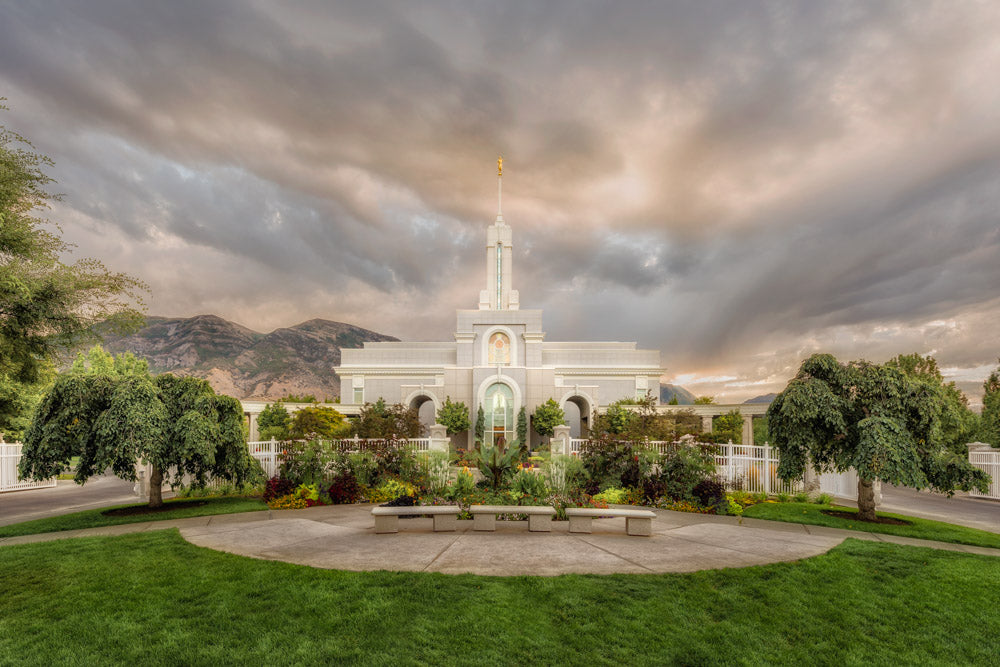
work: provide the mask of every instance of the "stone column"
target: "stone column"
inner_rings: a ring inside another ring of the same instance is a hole
[[[567,424],[554,427],[554,433],[550,441],[551,445],[551,452],[554,453],[570,454],[570,428]]]
[[[260,440],[258,427],[257,424],[258,413],[247,413],[249,420],[249,426],[248,441],[258,441]]]
[[[754,445],[753,436],[753,415],[743,415],[742,445]]]
[[[702,415],[702,433],[711,433],[713,429],[713,415]]]

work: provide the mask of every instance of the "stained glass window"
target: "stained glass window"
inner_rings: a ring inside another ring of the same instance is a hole
[[[488,345],[488,361],[489,365],[499,365],[497,364],[509,365],[511,361],[510,341],[508,336],[501,332],[497,332],[491,335]]]

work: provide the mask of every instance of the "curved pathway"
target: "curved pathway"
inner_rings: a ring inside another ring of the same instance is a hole
[[[739,567],[794,560],[822,554],[849,537],[996,556],[1000,557],[1000,550],[862,532],[736,517],[703,515],[657,510],[651,537],[630,537],[624,534],[624,518],[595,520],[593,534],[568,534],[568,522],[554,522],[552,533],[528,533],[526,522],[497,522],[497,532],[473,532],[470,521],[461,521],[457,532],[433,533],[431,518],[400,519],[400,533],[376,535],[369,505],[339,505],[291,511],[266,511],[120,525],[0,539],[0,546],[91,536],[106,536],[178,528],[185,539],[195,545],[254,558],[283,561],[320,568],[355,570],[427,571],[501,576],[534,575],[688,572],[696,570]]]

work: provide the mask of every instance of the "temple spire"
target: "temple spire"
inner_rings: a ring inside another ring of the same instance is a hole
[[[502,156],[498,156],[497,164],[498,166],[498,205],[497,222],[503,223],[502,208],[502,172],[503,160]]]

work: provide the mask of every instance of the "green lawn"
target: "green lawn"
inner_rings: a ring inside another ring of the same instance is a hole
[[[174,529],[109,538],[87,538],[0,548],[0,664],[451,664],[942,664],[1000,664],[1000,558],[850,540],[824,555],[792,563],[674,575],[563,576],[554,578],[454,576],[431,573],[342,572],[240,557],[189,545]]]
[[[877,516],[890,517],[909,521],[913,525],[903,526],[875,524],[824,515],[821,510],[833,509],[857,514],[857,510],[849,507],[822,505],[811,503],[763,503],[746,508],[744,513],[746,517],[815,525],[955,543],[996,548],[1000,548],[1000,534],[942,522],[895,514],[878,512]]]
[[[164,501],[168,505],[179,501],[194,500],[207,501],[206,505],[160,512],[153,514],[116,517],[103,516],[102,512],[110,508],[101,508],[14,524],[0,527],[0,538],[114,525],[151,521],[167,520],[218,514],[226,514],[266,510],[267,506],[260,498],[252,497],[227,496],[223,497],[188,499],[176,499]],[[114,507],[128,507],[128,504]]]

